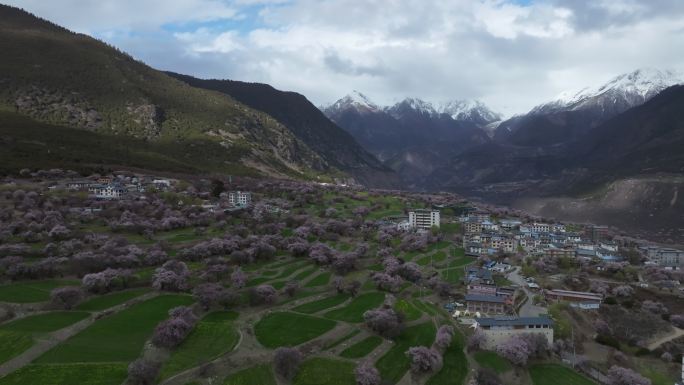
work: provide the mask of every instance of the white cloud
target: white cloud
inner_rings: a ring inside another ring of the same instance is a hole
[[[684,69],[684,56],[672,47],[684,46],[684,3],[679,0],[610,0],[583,2],[572,0],[535,1],[528,5],[502,0],[237,0],[231,2],[214,0],[137,0],[86,2],[75,0],[49,1],[27,0],[21,5],[42,16],[74,29],[90,31],[155,66],[196,76],[266,82],[280,88],[300,92],[319,104],[333,101],[353,89],[361,90],[380,103],[388,103],[405,96],[416,96],[431,101],[477,97],[508,114],[523,112],[565,90],[605,81],[614,75],[644,66]],[[227,19],[243,22],[240,26],[201,25],[188,32],[187,23]],[[176,23],[187,27],[174,33],[162,30],[160,26]]]
[[[114,30],[151,30],[168,23],[179,23],[234,18],[237,14],[238,7],[219,0],[69,0],[5,0],[4,2],[27,10],[78,32],[91,33]]]

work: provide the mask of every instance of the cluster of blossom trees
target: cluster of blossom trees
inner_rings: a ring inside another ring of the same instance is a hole
[[[116,290],[128,288],[133,275],[131,270],[125,269],[116,269],[108,268],[100,272],[88,274],[84,275],[82,279],[82,287],[87,291],[91,293],[101,294]]]
[[[399,335],[403,329],[403,323],[404,319],[403,315],[390,307],[383,307],[366,311],[363,315],[364,320],[366,324],[371,330],[386,338],[393,338]]]
[[[187,336],[193,329],[198,319],[191,308],[182,306],[169,310],[170,318],[161,322],[155,329],[154,333],[151,340],[155,346],[168,349],[177,347],[180,343],[184,341]]]
[[[503,357],[507,359],[516,366],[525,366],[531,357],[542,357],[548,353],[549,349],[548,340],[544,335],[537,333],[520,333],[512,336],[501,344],[497,345],[496,351]]]

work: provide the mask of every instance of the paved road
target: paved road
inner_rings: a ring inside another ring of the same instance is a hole
[[[546,314],[548,310],[544,307],[541,307],[533,304],[533,298],[535,294],[527,288],[527,284],[524,280],[520,274],[520,267],[516,267],[516,269],[508,273],[507,278],[512,282],[520,286],[526,295],[528,299],[521,308],[518,315],[521,317],[533,317],[538,316],[541,314]]]

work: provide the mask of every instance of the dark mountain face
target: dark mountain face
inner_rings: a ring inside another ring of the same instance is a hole
[[[362,183],[377,187],[398,187],[399,179],[392,170],[385,166],[356,142],[354,137],[333,123],[316,107],[302,95],[294,92],[280,91],[267,84],[251,83],[228,80],[204,80],[185,75],[167,72],[167,74],[194,87],[215,91],[225,94],[250,107],[268,114],[286,127],[299,139],[317,153],[330,165],[349,173]]]
[[[576,93],[569,93],[560,96],[558,100],[535,107],[526,115],[514,117],[501,123],[495,132],[494,138],[497,142],[511,144],[518,146],[547,146],[570,143],[581,139],[599,125],[633,107],[641,105],[670,86],[683,82],[679,74],[669,71],[662,71],[654,69],[641,69],[621,75],[596,88],[586,88]]]
[[[419,187],[426,176],[436,169],[443,165],[444,161],[463,151],[490,141],[485,132],[472,122],[454,120],[450,115],[436,112],[429,104],[416,99],[407,99],[388,108],[380,108],[370,102],[361,93],[345,97],[324,110],[327,116],[351,134],[367,149],[383,161],[400,175],[408,187]]]
[[[217,166],[208,171],[301,178],[346,179],[351,176],[357,181],[383,187],[396,187],[399,180],[392,172],[359,146],[350,135],[337,127],[301,95],[278,91],[267,85],[232,82],[223,83],[186,78],[182,81],[156,70],[105,44],[88,36],[74,33],[13,7],[0,6],[0,49],[5,57],[0,63],[0,108],[29,117],[40,123],[50,123],[59,129],[66,127],[88,130],[99,134],[123,136],[154,142],[173,143],[166,148],[182,151],[183,146],[200,147],[211,143],[212,158]],[[179,159],[187,154],[200,155],[194,151],[188,151],[184,154],[175,153],[168,155]],[[183,159],[189,164],[205,164],[202,159]],[[13,152],[22,150],[15,145]],[[95,141],[96,135],[87,136]]]
[[[579,159],[579,165],[602,172],[618,173],[624,175],[653,172],[684,173],[684,86],[674,86],[662,92],[643,105],[635,107],[597,127],[592,133],[579,140],[573,148],[573,152],[584,154]]]
[[[625,176],[659,172],[684,173],[684,86],[676,86],[662,92],[644,104],[633,108],[575,137],[570,137],[554,145],[522,145],[497,143],[476,147],[452,157],[444,166],[436,169],[428,179],[428,184],[434,188],[454,189],[498,199],[507,200],[514,196],[565,194],[584,189]],[[579,112],[575,112],[577,119],[581,119]]]

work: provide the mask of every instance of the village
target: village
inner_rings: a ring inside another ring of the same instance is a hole
[[[23,172],[23,178],[5,178],[3,198],[5,224],[0,232],[1,318],[14,322],[55,310],[55,304],[45,299],[15,303],[16,288],[62,278],[83,288],[55,287],[79,292],[78,297],[95,301],[109,291],[153,290],[155,295],[192,295],[204,305],[194,313],[231,309],[240,312],[239,322],[230,325],[250,337],[248,350],[224,350],[204,360],[217,366],[204,380],[236,377],[234,357],[272,356],[275,346],[296,346],[320,366],[321,357],[340,356],[328,364],[344,366],[344,377],[353,371],[347,365],[374,363],[387,383],[426,383],[446,383],[453,376],[510,385],[545,384],[546,370],[569,377],[607,385],[611,376],[627,373],[649,377],[655,385],[673,384],[684,345],[683,250],[631,238],[615,229],[593,224],[562,223],[488,205],[476,205],[454,194],[428,194],[393,191],[368,191],[359,186],[225,177],[189,179],[122,171],[84,176],[58,170]],[[430,347],[431,339],[412,334],[434,329],[433,324],[455,326],[451,331],[439,329],[432,349],[444,356],[423,369],[413,367],[408,351],[417,345]],[[188,378],[203,379],[194,359],[175,373],[163,361],[156,382],[174,384]],[[113,282],[135,282],[115,289],[90,288],[91,276],[105,273],[117,276]],[[288,323],[292,337],[268,337],[271,316]],[[0,375],[7,374],[27,354],[35,354],[31,349],[0,365]],[[231,292],[231,302],[204,298],[210,285],[213,292]],[[438,344],[441,332],[459,336],[453,346]],[[312,334],[307,323],[336,325]],[[191,348],[179,342],[161,356]],[[171,263],[184,265],[183,274],[171,272]],[[158,360],[155,354],[143,352],[141,361]],[[39,225],[39,210],[51,219]],[[62,344],[75,335],[62,332]],[[307,384],[302,373],[293,384]],[[366,349],[356,357],[347,350]],[[92,323],[107,315],[93,314]],[[284,338],[288,344],[269,341]],[[201,338],[190,333],[186,339]]]

